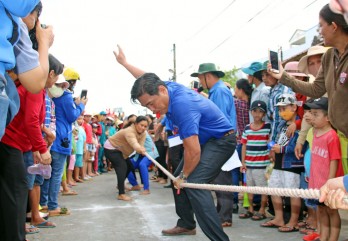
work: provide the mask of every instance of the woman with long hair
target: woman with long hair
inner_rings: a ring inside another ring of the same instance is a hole
[[[108,138],[104,145],[106,158],[108,158],[112,164],[116,172],[117,180],[117,184],[119,192],[118,199],[125,201],[130,201],[131,197],[127,196],[125,193],[125,187],[124,183],[126,178],[130,172],[133,168],[132,164],[129,158],[130,155],[135,151],[141,155],[145,155],[146,151],[144,147],[146,136],[146,131],[148,127],[148,119],[144,116],[138,116],[134,123],[130,123],[123,128],[114,135]]]

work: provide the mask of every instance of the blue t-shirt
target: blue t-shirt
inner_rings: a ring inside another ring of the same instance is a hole
[[[233,127],[234,130],[237,131],[237,125],[236,110],[233,97],[232,94],[222,80],[219,80],[209,91],[209,99],[216,104],[219,108],[225,115],[230,122]]]
[[[81,126],[79,126],[78,131],[79,131],[78,134],[78,139],[76,141],[76,152],[75,154],[83,155],[84,149],[84,143],[86,140],[86,134],[84,128]]]
[[[168,111],[166,114],[167,118],[172,121],[172,124],[178,126],[180,138],[184,139],[194,135],[198,135],[200,144],[205,144],[210,138],[221,138],[224,134],[233,129],[233,128],[229,121],[218,107],[211,101],[198,94],[198,93],[178,83],[172,82],[165,82],[168,89],[169,98]]]
[[[61,154],[69,155],[71,154],[72,146],[71,138],[72,136],[72,123],[80,116],[83,111],[85,107],[83,103],[76,105],[73,100],[72,93],[66,90],[61,97],[57,98],[52,98],[55,105],[56,125],[56,138],[50,150],[57,152]]]
[[[14,68],[16,62],[14,53],[13,46],[9,40],[12,38],[14,27],[12,21],[6,13],[5,8],[12,17],[13,21],[19,26],[19,17],[24,17],[28,15],[32,11],[39,1],[40,0],[25,0],[21,1],[7,0],[0,0],[0,21],[1,25],[0,30],[0,75],[4,76],[5,70],[8,70]],[[18,28],[18,36],[22,34],[19,27]],[[32,49],[31,45],[29,49]]]

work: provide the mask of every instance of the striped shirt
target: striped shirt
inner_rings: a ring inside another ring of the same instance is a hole
[[[249,168],[266,168],[266,166],[270,164],[269,157],[269,152],[267,144],[268,142],[271,130],[271,123],[264,123],[262,127],[256,130],[252,129],[251,125],[247,125],[244,131],[242,136],[241,143],[246,145],[245,165]]]

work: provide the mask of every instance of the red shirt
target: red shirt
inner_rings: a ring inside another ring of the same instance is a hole
[[[88,123],[84,122],[82,125],[82,126],[84,129],[86,133],[86,144],[93,144],[92,135],[93,134],[92,131],[92,126]]]
[[[295,94],[297,95],[295,95],[298,102],[302,102],[302,105],[298,105],[297,108],[297,114],[299,118],[299,119],[295,121],[297,131],[301,129],[301,125],[304,113],[304,104],[306,103],[307,99],[307,97],[301,94],[297,93]]]
[[[45,96],[46,92],[44,89],[37,94],[33,94],[29,92],[21,85],[17,88],[20,99],[20,108],[18,113],[10,124],[6,127],[5,134],[1,141],[3,143],[20,150],[23,152],[32,151],[39,151],[41,154],[47,152],[47,146],[42,135],[41,128],[41,124],[43,124],[45,119],[46,110],[45,109]]]
[[[313,188],[320,189],[326,182],[329,178],[330,168],[330,162],[333,160],[338,160],[338,171],[341,164],[342,166],[341,159],[341,151],[340,142],[337,133],[333,130],[331,130],[326,133],[318,137],[316,132],[314,132],[314,137],[311,152],[311,162],[309,184],[309,188]]]

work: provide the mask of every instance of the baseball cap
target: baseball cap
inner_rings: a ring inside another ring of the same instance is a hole
[[[267,106],[265,102],[263,101],[257,100],[253,102],[252,103],[250,110],[251,110],[251,111],[255,109],[259,109],[263,111],[264,112],[268,111],[267,110]]]
[[[319,109],[326,110],[327,112],[328,108],[328,98],[326,97],[320,97],[322,98],[315,99],[309,102],[306,102],[304,106],[305,107],[308,109]]]
[[[62,74],[60,76],[59,74],[58,80],[54,83],[57,84],[64,84],[64,88],[67,89],[69,86],[70,85],[69,82],[67,82]]]
[[[94,123],[92,124],[92,128],[98,128],[98,124]]]
[[[106,115],[108,114],[104,111],[102,111],[98,114],[101,115]]]
[[[78,72],[77,72],[72,68],[66,68],[63,73],[64,76],[67,81],[70,80],[80,80],[80,76]]]
[[[297,101],[295,96],[291,94],[283,94],[278,97],[276,106],[285,106],[293,104],[297,105]]]

